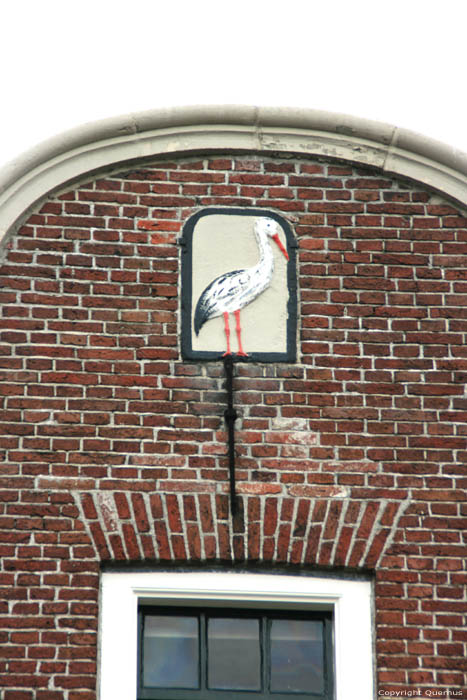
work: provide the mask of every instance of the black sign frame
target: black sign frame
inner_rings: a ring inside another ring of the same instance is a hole
[[[192,301],[193,247],[193,236],[196,225],[202,217],[216,215],[228,215],[258,217],[268,217],[276,221],[281,227],[286,237],[286,245],[289,258],[287,265],[287,284],[289,296],[287,304],[286,346],[285,352],[276,352],[262,351],[249,353],[247,357],[232,354],[233,362],[283,362],[292,363],[296,362],[297,350],[297,267],[296,262],[298,246],[290,224],[285,217],[269,209],[249,208],[235,208],[209,207],[201,210],[190,217],[185,223],[180,241],[182,248],[181,283],[181,350],[183,359],[196,361],[201,360],[222,360],[222,353],[215,351],[194,350],[192,346]]]

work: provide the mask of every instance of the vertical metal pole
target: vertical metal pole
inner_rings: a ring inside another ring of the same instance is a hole
[[[237,507],[236,501],[235,482],[235,443],[234,424],[238,415],[233,405],[233,359],[231,354],[224,357],[224,364],[226,376],[227,402],[227,407],[224,414],[228,435],[228,450],[229,466],[230,492],[231,514],[235,515]]]

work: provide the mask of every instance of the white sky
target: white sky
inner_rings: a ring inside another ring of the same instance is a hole
[[[342,112],[411,129],[467,152],[467,91],[465,78],[467,61],[467,0],[240,0],[0,0],[0,59],[2,67],[0,125],[0,167],[37,143],[86,122],[141,110],[190,104],[247,104],[300,107]]]

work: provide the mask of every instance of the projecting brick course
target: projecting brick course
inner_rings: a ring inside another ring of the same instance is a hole
[[[467,219],[463,211],[429,190],[358,167],[324,161],[220,155],[153,163],[106,173],[47,198],[9,240],[0,272],[2,315],[0,338],[1,395],[0,546],[0,688],[0,700],[95,700],[99,573],[103,564],[252,564],[295,569],[368,572],[374,575],[377,683],[381,692],[436,689],[458,691],[465,687],[465,614],[467,403],[466,301]],[[298,360],[296,364],[235,364],[238,514],[232,519],[229,508],[223,365],[219,362],[194,363],[181,360],[179,340],[179,235],[188,216],[207,206],[270,208],[288,218],[298,240],[299,316]]]

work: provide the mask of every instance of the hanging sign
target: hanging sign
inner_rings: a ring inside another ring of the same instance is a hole
[[[181,241],[183,248],[182,271],[182,354],[185,359],[215,360],[231,354],[234,361],[295,361],[296,351],[297,294],[296,289],[296,244],[289,222],[277,213],[261,209],[233,209],[209,208],[198,212],[186,221]]]

